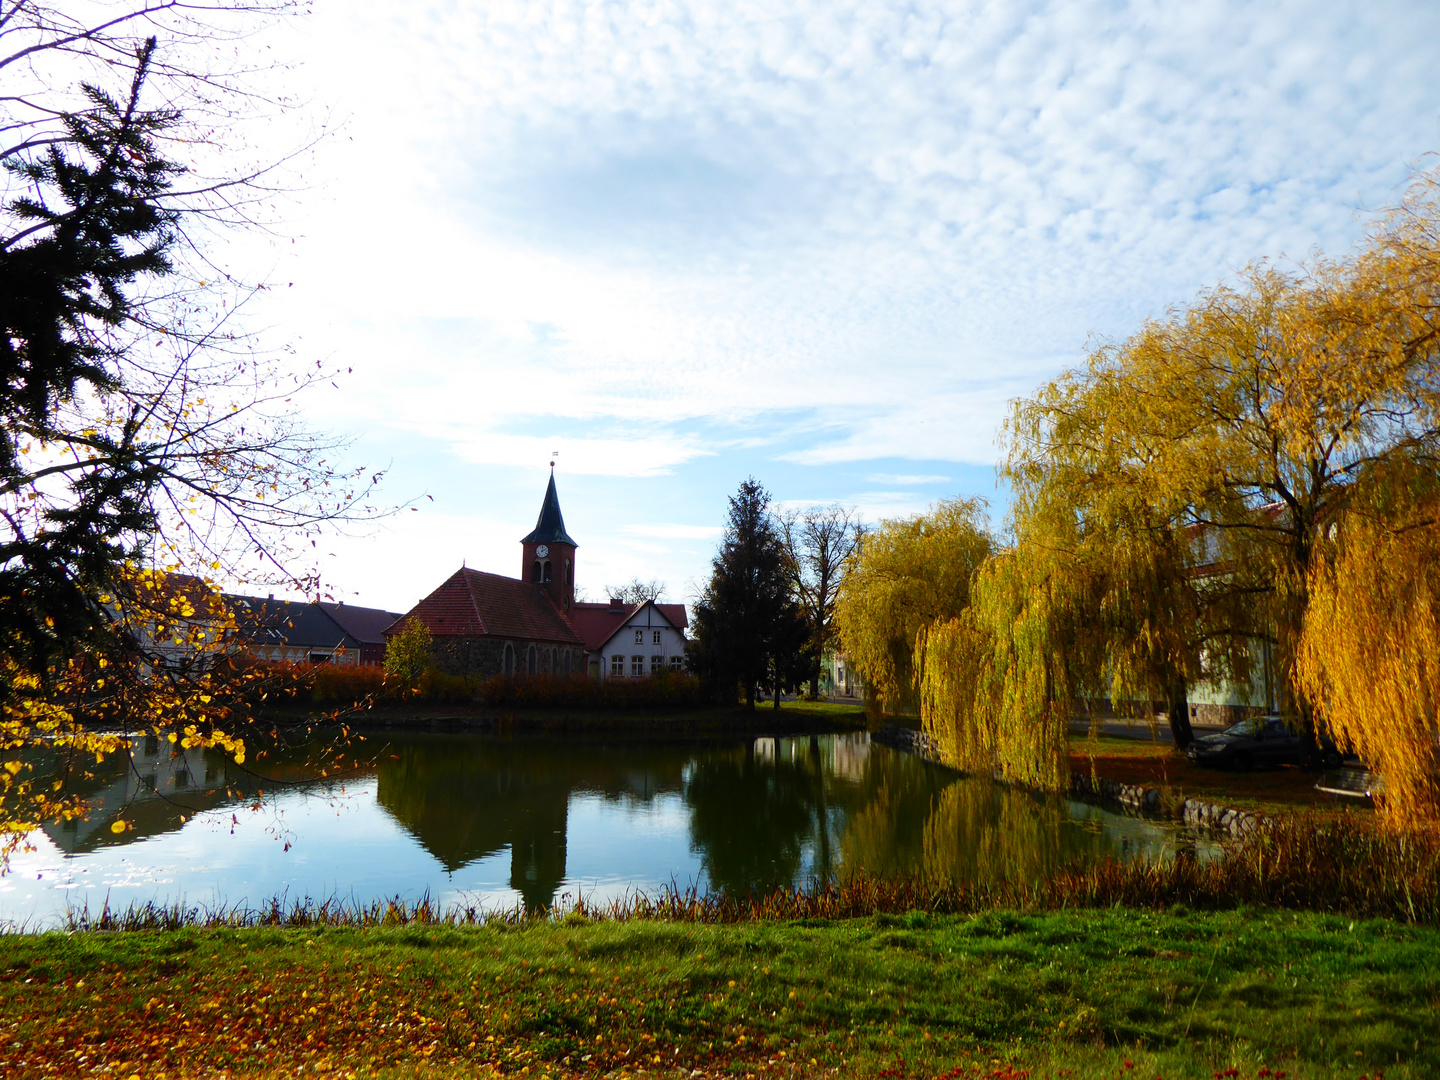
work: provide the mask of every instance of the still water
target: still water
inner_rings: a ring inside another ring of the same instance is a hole
[[[89,818],[30,835],[32,851],[16,853],[0,883],[0,922],[53,925],[67,911],[152,902],[257,907],[274,897],[357,902],[428,895],[442,905],[538,906],[581,895],[598,900],[669,887],[738,891],[864,873],[882,875],[922,872],[967,881],[1016,876],[1033,881],[1061,865],[1111,856],[1163,858],[1189,841],[1173,826],[965,777],[872,742],[864,734],[695,740],[515,738],[463,734],[385,733],[367,735],[344,775],[299,786],[300,766],[270,760],[262,780],[214,753],[170,754],[168,743],[137,739],[132,754],[108,760],[86,790],[96,808]],[[118,835],[110,827],[118,818],[135,826]]]

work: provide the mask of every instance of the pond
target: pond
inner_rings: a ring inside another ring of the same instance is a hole
[[[670,887],[739,891],[842,877],[853,872],[877,875],[931,874],[962,881],[1017,877],[1034,881],[1061,865],[1113,856],[1163,858],[1190,841],[1174,826],[966,777],[870,741],[866,734],[673,740],[383,732],[367,734],[345,774],[301,785],[301,765],[269,760],[262,780],[217,753],[192,751],[173,758],[164,741],[137,739],[130,754],[107,759],[85,790],[96,808],[88,818],[34,832],[0,881],[0,922],[52,926],[69,910],[148,903],[258,907],[275,897],[366,903],[395,897],[491,907],[542,906],[582,895],[596,901]],[[118,835],[110,826],[121,818],[134,826]]]

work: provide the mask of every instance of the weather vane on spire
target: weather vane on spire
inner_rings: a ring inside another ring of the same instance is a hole
[[[555,458],[558,458],[560,452],[558,449],[552,451],[550,465],[552,472],[556,464]]]

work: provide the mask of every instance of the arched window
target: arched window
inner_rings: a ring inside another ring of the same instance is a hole
[[[548,560],[544,562],[543,569],[543,583],[550,583],[552,579],[552,563]]]
[[[566,569],[566,577],[565,582],[567,586],[573,585],[573,566],[570,560],[568,558],[565,563]]]
[[[506,677],[510,677],[514,675],[515,671],[515,652],[512,644],[507,642],[504,647],[503,660],[503,672]]]
[[[532,582],[539,583],[542,579],[542,568],[541,564],[538,560],[532,563],[532,574],[531,578]]]
[[[527,651],[527,673],[532,676],[537,674],[538,656],[536,646],[530,645]]]
[[[572,659],[571,653],[567,650],[564,654],[563,661],[563,672],[564,676],[570,676]]]

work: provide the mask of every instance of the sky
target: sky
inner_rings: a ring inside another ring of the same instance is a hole
[[[552,460],[568,530],[578,540],[577,583],[592,600],[633,577],[665,581],[671,599],[690,600],[706,578],[731,492],[753,475],[783,507],[843,502],[873,521],[920,512],[937,499],[980,495],[1004,518],[994,470],[1007,403],[1081,361],[1094,341],[1121,338],[1256,260],[1346,254],[1440,141],[1439,4],[1420,2],[923,2],[501,0],[322,0],[272,42],[311,113],[337,125],[311,154],[278,236],[247,254],[280,287],[262,303],[268,333],[293,344],[299,357],[354,369],[304,406],[310,424],[349,435],[352,461],[388,469],[382,495],[398,513],[323,544],[321,569],[338,598],[405,611],[462,564],[516,576]]]

